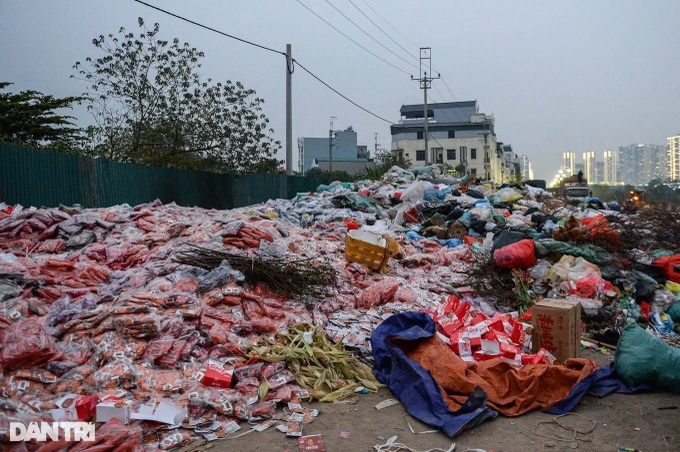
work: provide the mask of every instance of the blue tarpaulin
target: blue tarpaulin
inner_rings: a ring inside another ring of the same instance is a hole
[[[408,358],[400,346],[406,347],[409,341],[416,342],[432,337],[436,330],[436,324],[428,313],[416,312],[404,312],[390,317],[378,326],[371,337],[371,344],[375,362],[373,373],[380,382],[384,383],[403,404],[411,415],[423,422],[441,429],[448,435],[452,437],[489,419],[494,418],[500,413],[486,406],[487,394],[479,385],[469,396],[463,407],[457,411],[451,410],[444,399],[441,387],[428,370],[416,362]],[[572,411],[584,395],[589,394],[602,397],[614,392],[627,393],[652,389],[648,387],[630,388],[620,381],[612,364],[595,370],[574,386],[566,397],[545,411],[552,414],[562,414]]]

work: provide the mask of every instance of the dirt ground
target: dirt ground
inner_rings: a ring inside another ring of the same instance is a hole
[[[665,393],[613,394],[603,398],[585,396],[575,410],[576,415],[559,416],[536,412],[513,418],[501,416],[461,435],[452,439],[440,431],[433,433],[422,433],[433,429],[408,415],[401,404],[378,410],[374,406],[383,400],[395,398],[388,390],[384,389],[375,394],[360,395],[357,404],[305,404],[318,410],[319,414],[314,422],[304,425],[303,435],[322,435],[327,451],[374,451],[376,446],[385,444],[390,437],[398,435],[396,442],[416,451],[447,450],[455,443],[455,451],[564,451],[576,449],[584,451],[618,451],[621,446],[646,452],[680,450],[680,395]],[[252,432],[239,438],[189,444],[182,451],[207,450],[298,452],[297,440],[271,428],[263,432]],[[613,351],[606,354],[597,351],[583,350],[580,357],[595,359],[601,365],[608,365],[614,358]],[[585,433],[578,433],[573,441],[574,431],[560,427],[557,422]],[[390,452],[403,451],[393,446]]]

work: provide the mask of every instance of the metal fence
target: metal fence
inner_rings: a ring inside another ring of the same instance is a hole
[[[245,206],[277,198],[293,198],[297,193],[314,191],[318,185],[327,181],[315,178],[292,176],[281,174],[257,174],[238,176],[195,171],[147,167],[79,156],[33,149],[0,142],[0,201],[12,205],[55,207],[62,205],[80,204],[85,207],[105,207],[126,203],[132,205],[150,202],[158,199],[164,203],[174,202],[183,206],[197,206],[206,208],[225,209]]]

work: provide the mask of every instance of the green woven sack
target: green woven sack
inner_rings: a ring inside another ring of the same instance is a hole
[[[676,301],[671,304],[671,306],[667,309],[666,314],[668,314],[675,323],[679,323],[680,321],[680,301]]]
[[[636,324],[630,324],[624,328],[616,349],[615,360],[615,368],[621,380],[630,387],[646,384],[676,394],[680,394],[680,348],[672,347],[657,338],[650,335]]]

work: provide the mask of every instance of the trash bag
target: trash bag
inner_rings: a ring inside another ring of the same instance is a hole
[[[212,270],[200,279],[197,288],[197,292],[201,294],[205,293],[215,288],[220,287],[230,282],[242,282],[246,279],[243,273],[237,270],[233,269],[227,260],[223,260],[219,266]]]
[[[666,312],[671,318],[675,323],[680,323],[680,301],[675,301]]]
[[[512,188],[507,187],[501,189],[494,195],[496,200],[508,204],[512,204],[520,199],[524,198],[521,194]]]
[[[533,266],[536,262],[536,258],[534,252],[534,241],[531,239],[525,239],[520,241],[495,250],[493,254],[496,265],[503,268],[509,268],[514,269],[518,268],[525,269]]]
[[[434,188],[433,183],[426,181],[418,180],[409,185],[409,186],[402,194],[401,199],[404,201],[414,201],[423,200],[426,190]]]
[[[1,360],[4,367],[13,370],[42,366],[51,361],[63,360],[64,356],[54,343],[52,337],[48,335],[38,318],[33,317],[16,323],[5,329],[0,331],[0,344],[2,344]]]
[[[616,370],[621,380],[630,387],[646,384],[675,394],[680,394],[680,349],[668,345],[661,340],[649,334],[637,325],[633,323],[625,327],[618,343],[614,361]]]
[[[680,283],[680,255],[675,255],[671,256],[667,256],[655,259],[652,263],[653,265],[661,267],[664,271],[669,280],[674,281],[672,282]]]
[[[495,236],[493,242],[492,251],[496,251],[496,250],[520,241],[525,239],[528,237],[524,234],[519,232],[509,231],[502,231]]]

